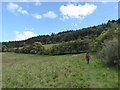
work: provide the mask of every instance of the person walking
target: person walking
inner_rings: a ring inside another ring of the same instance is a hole
[[[90,60],[90,55],[87,51],[86,56],[86,61],[88,65]]]

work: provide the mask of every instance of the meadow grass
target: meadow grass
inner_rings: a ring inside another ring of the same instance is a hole
[[[47,49],[50,49],[52,46],[57,45],[59,44],[44,44],[46,45],[42,45]]]
[[[3,53],[3,71],[2,69],[3,77],[3,88],[117,88],[118,86],[118,71],[115,69],[110,68],[102,64],[99,59],[97,59],[92,53],[90,64],[86,64],[85,58],[85,54],[64,55],[53,56],[41,55],[22,54],[8,53],[7,53]]]

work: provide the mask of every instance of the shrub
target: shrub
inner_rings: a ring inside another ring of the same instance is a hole
[[[32,54],[37,54],[37,51],[34,49],[33,49],[29,52]]]
[[[7,52],[7,48],[8,49],[6,45],[2,45],[2,52]]]
[[[104,40],[108,39],[109,37],[110,36],[108,31],[104,31],[91,43],[90,44],[91,51],[97,51],[102,48],[104,44]]]
[[[114,38],[114,39],[107,42],[106,43],[104,47],[98,52],[97,51],[97,55],[100,59],[101,58],[102,61],[106,64],[112,66],[118,65],[119,60],[118,55],[118,42],[117,38]]]
[[[59,50],[60,45],[56,45],[52,46],[49,50],[49,54],[51,55],[60,54],[60,48]]]
[[[14,48],[14,52],[17,53],[23,53],[22,50],[22,48]]]
[[[14,52],[16,50],[13,48],[9,48],[8,47],[7,52]]]
[[[46,55],[50,55],[50,49],[46,49],[46,47],[42,52],[42,54]]]
[[[38,54],[42,54],[44,50],[44,47],[43,47],[41,42],[34,42],[33,45],[33,49],[29,52],[37,54],[38,52]]]
[[[27,45],[23,46],[20,50],[19,48],[20,51],[19,52],[27,54],[30,53],[31,49],[32,51],[32,46],[30,45]]]
[[[62,43],[58,45],[54,45],[54,46],[50,48],[49,53],[49,54],[54,55],[58,54],[58,55],[62,54],[66,54],[70,53],[68,54],[73,53],[78,53],[82,51],[87,51],[89,49],[88,46],[88,42],[81,40],[74,40],[76,41],[71,41]]]
[[[13,51],[16,53],[20,53],[20,52],[19,48],[17,48]]]

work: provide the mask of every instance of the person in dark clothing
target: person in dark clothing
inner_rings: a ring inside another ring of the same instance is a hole
[[[86,60],[87,64],[89,64],[90,56],[90,54],[88,53],[86,53]]]

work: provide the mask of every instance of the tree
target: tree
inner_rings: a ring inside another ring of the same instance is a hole
[[[6,52],[7,50],[7,49],[6,45],[2,45],[2,52]]]
[[[30,52],[32,49],[33,48],[32,45],[24,45],[21,49],[17,49],[20,51],[18,52],[26,53],[26,54],[30,53]]]
[[[111,20],[108,20],[108,24],[110,21]]]
[[[51,36],[54,36],[55,34],[56,33],[51,33]]]
[[[39,52],[40,55],[43,51],[44,49],[44,47],[43,47],[41,42],[34,42],[33,45],[33,49],[29,52],[36,54]]]

